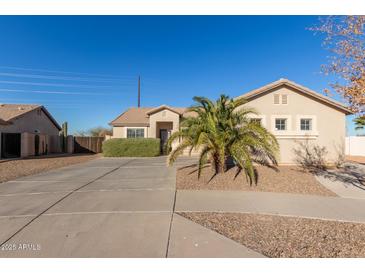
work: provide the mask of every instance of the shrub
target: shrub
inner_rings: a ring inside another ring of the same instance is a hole
[[[117,138],[113,139],[110,139],[104,142],[103,143],[103,155],[106,157],[152,157],[160,155],[160,139],[150,138]]]
[[[311,144],[308,140],[304,142],[299,142],[299,147],[294,149],[294,153],[296,154],[296,158],[295,161],[304,168],[314,171],[319,170],[326,170],[326,156],[328,153],[326,147],[315,144]]]
[[[342,168],[344,165],[346,159],[345,158],[345,152],[344,145],[342,144],[338,146],[336,146],[336,154],[337,152],[336,158],[334,163],[335,163],[336,168]]]

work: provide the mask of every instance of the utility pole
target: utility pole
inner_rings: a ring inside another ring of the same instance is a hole
[[[140,75],[138,78],[138,108],[140,108]]]

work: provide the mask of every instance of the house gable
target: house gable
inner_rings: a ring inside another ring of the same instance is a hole
[[[279,142],[280,148],[280,156],[279,158],[281,163],[293,163],[295,158],[294,149],[298,147],[298,142],[302,142],[307,140],[327,148],[328,156],[331,160],[336,158],[343,144],[346,132],[346,121],[345,116],[351,112],[344,107],[314,96],[285,83],[257,92],[249,93],[247,97],[241,96],[240,98],[247,98],[247,103],[242,107],[251,107],[260,114],[252,117],[261,119],[262,125],[275,135]],[[309,121],[309,130],[302,129],[302,121]]]
[[[326,96],[320,94],[312,90],[287,79],[281,79],[279,80],[249,92],[240,96],[236,97],[236,99],[241,98],[245,98],[249,102],[258,98],[282,89],[284,88],[290,91],[295,92],[301,95],[316,101],[324,105],[335,109],[348,115],[353,113],[349,108],[342,104]],[[277,99],[281,97],[274,97],[273,101]]]

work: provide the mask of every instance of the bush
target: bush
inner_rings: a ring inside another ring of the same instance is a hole
[[[296,154],[296,160],[295,158],[296,163],[302,166],[303,168],[308,169],[313,171],[322,170],[326,170],[326,156],[328,153],[326,147],[311,143],[307,140],[306,142],[301,142],[299,143],[299,147],[294,149],[294,153]]]
[[[114,139],[110,139],[104,142],[102,147],[103,149],[103,155],[106,157],[152,157],[160,155],[160,139],[150,138],[116,138]]]

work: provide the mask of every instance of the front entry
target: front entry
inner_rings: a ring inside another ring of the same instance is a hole
[[[167,154],[166,146],[168,138],[169,138],[169,131],[166,129],[160,129],[160,150],[162,155]]]
[[[1,136],[1,158],[19,158],[21,155],[21,134],[19,133],[2,133]]]

